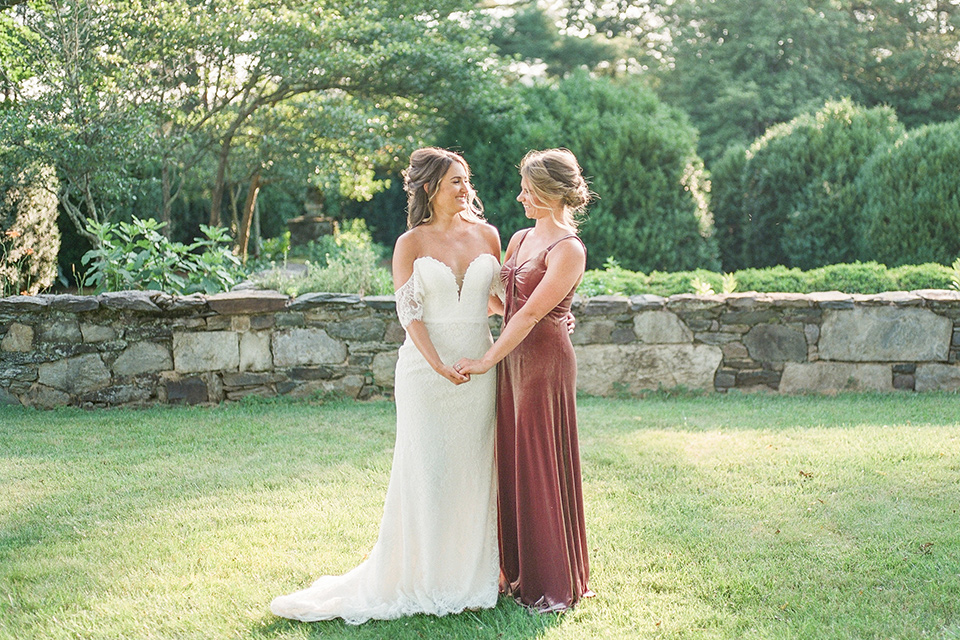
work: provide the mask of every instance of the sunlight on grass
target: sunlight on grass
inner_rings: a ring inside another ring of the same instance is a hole
[[[960,396],[951,394],[823,397],[655,395],[631,400],[584,398],[580,404],[581,449],[593,588],[599,595],[562,616],[532,616],[503,598],[495,609],[440,618],[420,616],[350,627],[338,621],[305,625],[276,618],[266,609],[272,597],[306,585],[320,574],[344,572],[360,563],[376,538],[392,456],[394,411],[391,403],[244,404],[225,407],[95,411],[0,410],[0,638],[35,639],[86,638],[526,638],[957,638],[960,622]]]

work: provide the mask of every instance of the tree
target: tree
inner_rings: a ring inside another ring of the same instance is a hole
[[[932,262],[949,265],[960,256],[960,180],[956,171],[960,163],[960,118],[951,122],[925,126],[909,131],[894,143],[878,148],[861,170],[857,186],[862,195],[865,224],[863,236],[870,256],[891,266]]]
[[[0,110],[0,142],[8,148],[12,162],[19,166],[51,166],[59,178],[58,197],[61,205],[83,236],[95,243],[96,237],[86,230],[85,219],[106,220],[114,206],[130,194],[129,169],[142,154],[147,137],[144,117],[135,95],[124,90],[116,56],[122,45],[122,35],[117,28],[117,14],[113,5],[82,0],[52,0],[41,4],[24,3],[13,7],[21,27],[13,37],[14,49],[23,53],[30,68],[13,77],[8,71],[14,61],[5,57],[2,62],[8,93],[7,108]],[[28,78],[40,89],[29,94],[23,85]]]
[[[716,0],[712,2],[682,0],[662,5],[661,13],[671,29],[671,42],[664,55],[672,63],[662,70],[659,93],[665,101],[686,111],[700,133],[700,152],[709,167],[731,143],[748,145],[774,124],[786,121],[801,113],[814,110],[828,99],[843,97],[846,93],[838,54],[851,46],[848,16],[831,0],[759,0],[752,2],[737,0]]]
[[[588,251],[588,266],[599,267],[611,256],[626,268],[642,270],[671,270],[718,267],[701,163],[695,152],[696,137],[683,114],[664,105],[637,80],[615,81],[577,73],[558,83],[545,83],[518,90],[519,105],[516,111],[468,116],[452,123],[446,142],[462,149],[475,174],[475,184],[491,220],[506,237],[528,223],[515,199],[520,179],[515,166],[527,150],[562,146],[574,151],[598,196],[580,230]]]
[[[741,178],[742,197],[740,219],[745,228],[745,266],[756,267],[780,265],[809,269],[829,264],[866,259],[858,242],[863,226],[862,210],[863,202],[854,184],[860,168],[879,146],[891,144],[904,132],[891,108],[864,109],[847,100],[828,103],[815,113],[801,115],[788,122],[775,126],[748,148]],[[726,220],[736,219],[736,212],[724,212],[720,217]]]
[[[867,106],[888,105],[895,109],[900,120],[909,128],[954,119],[960,110],[960,3],[940,0],[863,0],[845,5],[863,46],[846,47],[844,56],[853,87],[851,93]]]
[[[339,143],[298,154],[299,180],[330,173],[332,167],[356,167],[368,154],[401,155],[396,152],[417,143],[452,106],[483,100],[495,67],[486,48],[457,12],[471,7],[465,1],[309,0],[222,0],[215,10],[200,0],[128,1],[53,0],[48,3],[28,3],[12,9],[38,41],[20,43],[34,51],[41,95],[30,96],[18,88],[18,101],[0,131],[20,152],[49,160],[61,177],[61,198],[81,232],[86,217],[102,221],[131,193],[134,169],[146,165],[160,168],[164,218],[169,218],[172,204],[193,172],[213,169],[205,181],[210,187],[210,222],[218,223],[229,184],[235,179],[250,181],[281,159],[280,145],[268,145],[273,155],[261,153],[259,174],[250,154],[236,153],[246,140],[268,137],[252,130],[273,120],[269,112],[284,113],[287,134],[295,128],[293,120],[324,127],[332,123],[283,106],[305,97],[316,105],[356,105],[353,121],[366,114],[386,125],[377,137],[334,128],[313,137],[317,140],[340,136]],[[423,126],[417,137],[395,124],[416,121]],[[311,167],[300,160],[307,155],[317,161]],[[359,190],[378,188],[369,179]]]
[[[57,275],[57,256],[60,246],[60,235],[57,225],[56,177],[50,167],[17,167],[10,162],[10,158],[0,154],[0,165],[4,166],[5,174],[0,182],[0,296],[21,294],[34,295],[54,282]]]

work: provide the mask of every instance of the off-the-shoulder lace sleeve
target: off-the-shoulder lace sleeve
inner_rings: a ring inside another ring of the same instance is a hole
[[[422,320],[423,314],[422,298],[423,294],[416,269],[415,268],[410,278],[399,288],[395,291],[395,298],[397,314],[401,325],[404,329],[414,320]]]
[[[491,281],[490,289],[489,291],[490,295],[498,297],[502,303],[505,301],[505,288],[498,269]]]

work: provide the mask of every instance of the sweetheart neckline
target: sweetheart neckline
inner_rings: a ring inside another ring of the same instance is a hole
[[[460,278],[458,283],[458,278],[456,273],[450,265],[443,261],[428,255],[420,256],[414,260],[414,264],[419,261],[427,259],[446,268],[446,270],[454,279],[454,283],[457,287],[457,297],[459,302],[461,296],[464,282],[466,277],[470,270],[476,262],[485,256],[492,258],[499,264],[499,259],[491,253],[481,253],[472,260],[467,266]]]

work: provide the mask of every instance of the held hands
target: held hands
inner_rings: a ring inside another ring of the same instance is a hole
[[[486,364],[483,360],[475,360],[463,358],[458,361],[454,368],[458,371],[469,376],[470,375],[475,374],[480,375],[485,373],[491,369],[493,365]]]
[[[463,373],[453,367],[441,363],[440,366],[435,368],[436,371],[455,385],[459,385],[469,381],[470,379],[470,375],[464,372]]]

